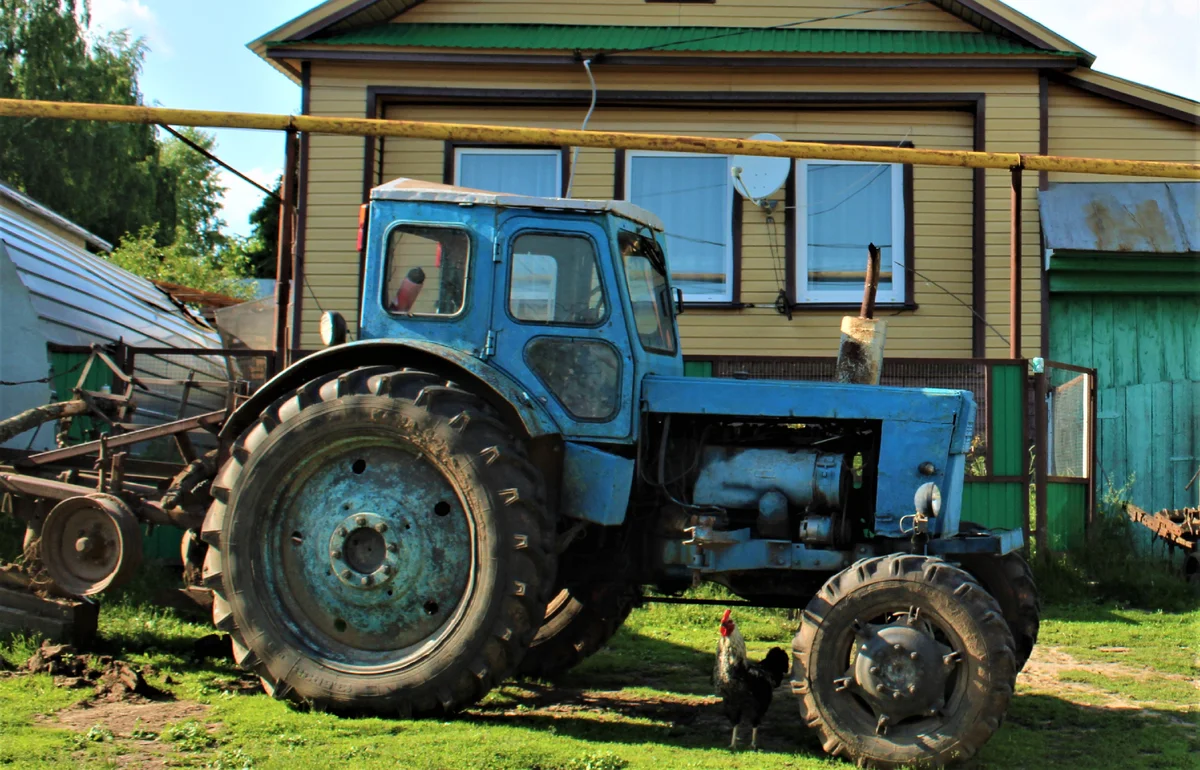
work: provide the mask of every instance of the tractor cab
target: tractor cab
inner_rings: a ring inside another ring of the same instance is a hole
[[[359,339],[417,339],[476,357],[511,377],[547,410],[566,435],[596,441],[628,442],[635,432],[633,405],[642,379],[646,374],[677,375],[683,372],[675,315],[679,310],[670,290],[659,218],[627,202],[537,198],[487,192],[402,178],[374,189],[364,213],[360,247],[366,250]]]

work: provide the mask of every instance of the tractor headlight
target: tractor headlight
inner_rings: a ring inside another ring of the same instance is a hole
[[[916,513],[928,519],[936,518],[940,514],[941,502],[941,491],[934,482],[927,482],[917,489],[914,500],[914,504]]]
[[[326,311],[320,316],[319,332],[322,343],[327,347],[343,344],[346,340],[347,334],[347,326],[345,320],[341,314],[335,311]]]

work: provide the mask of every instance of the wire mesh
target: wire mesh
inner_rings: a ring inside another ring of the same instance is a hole
[[[979,476],[986,475],[987,421],[984,417],[988,410],[987,364],[979,361],[926,360],[920,359],[885,359],[881,373],[881,384],[885,386],[966,390],[972,392],[977,407],[975,429],[971,451],[968,456],[968,474]],[[713,376],[755,379],[793,380],[830,382],[836,379],[836,357],[802,357],[782,359],[747,357],[728,357],[713,360]]]
[[[1089,448],[1091,375],[1057,367],[1049,363],[1046,367],[1048,391],[1047,397],[1048,473],[1051,477],[1089,478],[1088,460]]]

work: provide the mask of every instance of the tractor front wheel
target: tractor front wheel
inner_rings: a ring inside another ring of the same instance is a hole
[[[412,716],[451,713],[473,703],[515,670],[540,624],[554,579],[553,526],[544,502],[543,481],[526,458],[523,444],[479,399],[439,377],[421,372],[373,366],[315,380],[275,403],[241,436],[212,488],[214,500],[201,533],[210,546],[205,559],[204,581],[214,591],[213,616],[218,628],[231,632],[236,661],[259,674],[267,692],[322,709]]]
[[[801,626],[793,642],[792,690],[800,696],[800,711],[807,724],[818,731],[825,751],[872,768],[935,767],[972,757],[999,727],[1013,692],[1016,674],[1012,636],[996,602],[968,573],[940,559],[918,555],[898,554],[862,560],[831,578],[803,611]]]

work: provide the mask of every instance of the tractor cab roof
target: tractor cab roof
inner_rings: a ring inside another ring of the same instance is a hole
[[[551,198],[492,192],[407,178],[400,178],[374,188],[371,193],[371,200],[431,202],[482,205],[504,208],[519,208],[545,210],[559,210],[567,212],[610,213],[661,232],[664,228],[662,221],[654,214],[634,204],[624,201]]]

